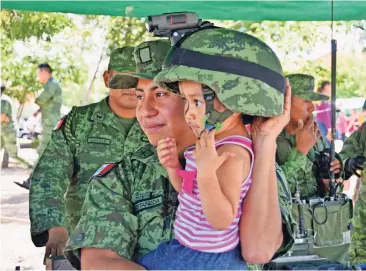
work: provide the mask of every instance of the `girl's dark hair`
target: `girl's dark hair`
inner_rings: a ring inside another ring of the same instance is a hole
[[[251,124],[253,121],[254,117],[249,115],[243,114],[241,114],[241,118],[244,125]]]

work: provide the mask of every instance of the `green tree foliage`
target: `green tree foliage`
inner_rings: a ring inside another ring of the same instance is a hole
[[[70,37],[77,34],[71,17],[62,14],[30,12],[7,11],[1,10],[1,45],[2,67],[2,81],[7,85],[7,93],[16,98],[22,103],[25,99],[27,93],[32,92],[36,92],[43,87],[36,81],[36,73],[37,65],[41,62],[48,62],[54,70],[54,74],[57,79],[61,81],[63,86],[67,86],[69,82],[80,84],[85,78],[86,70],[82,68],[83,64],[81,59],[76,57],[75,49],[81,42],[70,42]]]

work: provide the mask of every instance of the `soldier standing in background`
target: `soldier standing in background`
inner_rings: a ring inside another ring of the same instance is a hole
[[[27,167],[31,167],[31,165],[26,161],[18,156],[17,134],[14,110],[11,98],[2,93],[7,89],[2,84],[1,89],[1,142],[0,149],[4,149],[4,152],[1,158],[1,162],[2,168],[8,168],[9,156],[15,159]]]
[[[36,98],[35,103],[40,107],[40,111],[42,114],[42,136],[37,151],[39,155],[41,155],[49,139],[50,139],[51,133],[57,122],[60,118],[61,114],[62,98],[62,90],[60,85],[57,80],[52,77],[52,69],[48,63],[39,64],[37,73],[39,82],[45,85],[44,87],[44,91]]]

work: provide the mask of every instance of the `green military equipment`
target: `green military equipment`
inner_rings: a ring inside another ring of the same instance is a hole
[[[146,24],[147,31],[153,34],[154,37],[169,37],[172,46],[174,45],[183,37],[194,31],[207,27],[213,26],[213,24],[207,21],[203,22],[198,18],[198,14],[193,12],[181,12],[177,13],[165,13],[160,15],[150,16],[147,17]]]
[[[291,86],[292,94],[301,98],[312,101],[328,100],[329,98],[328,96],[314,92],[315,83],[314,82],[315,80],[313,76],[305,74],[291,74],[286,77],[290,80],[289,81]]]
[[[320,198],[317,198],[318,192],[317,172],[314,166],[317,153],[325,149],[327,145],[323,139],[318,140],[317,142],[307,155],[299,152],[296,147],[296,137],[288,133],[284,130],[277,139],[277,143],[276,160],[284,171],[290,186],[291,194],[295,196],[298,188],[300,203],[298,199],[292,204],[292,215],[300,225],[304,227],[305,231],[309,230],[316,233],[314,241],[314,253],[331,261],[338,261],[343,264],[347,264],[350,246],[350,231],[351,227],[350,220],[352,216],[352,203],[348,200],[338,198],[343,198],[337,195],[334,201],[326,201],[324,203],[319,203]],[[298,231],[300,236],[304,236],[302,232]]]
[[[198,82],[213,90],[220,101],[231,111],[243,113],[248,115],[267,116],[281,115],[283,109],[285,81],[279,59],[269,46],[253,36],[232,30],[220,28],[209,28],[194,32],[180,40],[169,52],[164,64],[163,69],[154,79],[161,87],[178,93],[177,81],[193,81]]]
[[[144,42],[135,47],[134,53],[134,59],[136,63],[136,74],[124,73],[118,74],[112,77],[108,85],[112,88],[123,89],[136,87],[139,78],[146,79],[152,79],[161,71],[163,62],[167,53],[170,48],[169,42],[165,40],[158,40],[154,41]]]

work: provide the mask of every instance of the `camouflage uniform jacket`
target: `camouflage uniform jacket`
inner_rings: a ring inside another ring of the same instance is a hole
[[[9,122],[7,123],[1,123],[2,134],[6,129],[15,129],[15,124],[14,126],[15,120],[14,108],[12,105],[12,101],[10,97],[4,94],[2,94],[1,97],[1,114],[5,114],[9,119]]]
[[[351,264],[360,264],[366,262],[366,196],[366,169],[364,169],[362,173],[361,180],[361,185],[356,204],[354,214],[353,225],[354,223],[354,228],[352,236],[352,241]],[[349,158],[352,158],[358,155],[362,155],[366,156],[366,127],[364,122],[363,125],[348,138],[344,142],[344,144],[341,152],[339,153],[343,161]]]
[[[66,250],[67,257],[76,268],[80,268],[80,249],[93,247],[113,250],[122,257],[131,260],[135,260],[156,248],[160,243],[170,240],[173,236],[172,227],[176,209],[177,194],[171,186],[164,168],[159,163],[152,146],[146,145],[141,147],[118,163],[108,172],[101,174],[96,173],[91,181],[83,209],[83,215],[77,227],[70,237]],[[283,243],[281,247],[276,253],[274,259],[284,254],[293,246],[295,225],[291,212],[291,198],[284,174],[278,165],[276,169],[278,184],[279,199],[282,217],[283,229]]]
[[[277,143],[276,160],[283,170],[287,178],[290,188],[291,194],[294,195],[297,183],[299,186],[301,197],[305,198],[315,196],[317,192],[317,183],[313,171],[313,166],[315,158],[315,152],[327,148],[327,144],[323,138],[318,140],[317,142],[309,152],[307,156],[297,150],[296,145],[296,137],[283,130],[277,138]]]
[[[42,119],[45,118],[56,118],[56,122],[60,117],[60,113],[62,102],[62,92],[61,87],[58,82],[58,81],[51,77],[45,85],[44,90],[37,98],[35,101],[36,104],[40,106],[41,111],[42,115]]]
[[[282,219],[283,241],[282,245],[275,254],[273,258],[274,259],[278,257],[282,256],[288,252],[292,247],[294,243],[294,240],[296,228],[296,223],[292,215],[292,202],[291,195],[288,183],[286,179],[286,176],[280,166],[276,162],[277,189],[278,188],[279,201]]]
[[[60,121],[58,127],[52,132],[52,136],[37,164],[31,176],[30,201],[30,214],[32,239],[36,246],[43,246],[48,239],[48,229],[57,226],[64,226],[71,231],[77,224],[81,215],[82,205],[84,201],[90,177],[103,163],[117,161],[122,157],[125,150],[125,146],[130,144],[140,137],[141,131],[139,125],[135,119],[122,119],[110,111],[107,98],[97,103],[81,107],[74,107],[68,115]]]
[[[168,179],[166,171],[159,163],[154,147],[148,143],[147,138],[137,139],[126,147],[125,153],[129,153],[119,162],[111,165],[112,169],[104,173],[102,169],[96,172],[90,182],[82,216],[75,230],[70,236],[65,252],[69,260],[76,268],[80,268],[80,249],[93,247],[113,250],[124,258],[135,261],[139,257],[156,248],[160,243],[171,239],[173,233],[172,228],[177,200],[177,194]]]

